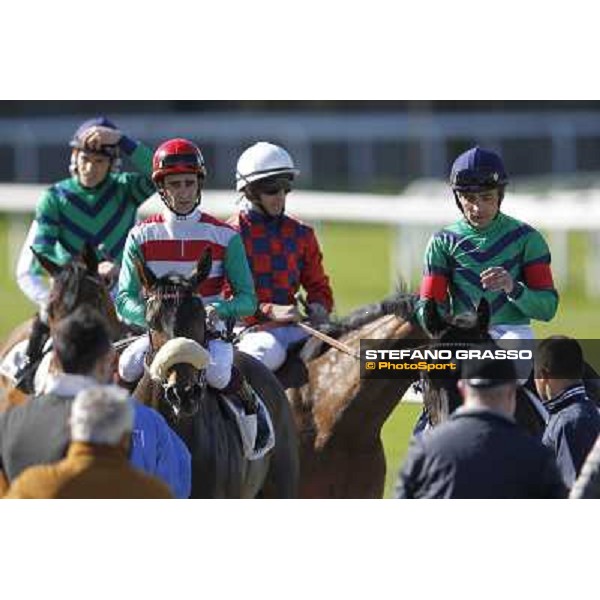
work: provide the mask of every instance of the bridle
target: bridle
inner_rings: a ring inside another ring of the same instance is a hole
[[[159,383],[163,391],[165,401],[176,420],[181,417],[192,416],[198,409],[197,399],[203,397],[207,384],[205,370],[195,369],[195,377],[182,389],[176,382],[172,382],[165,378],[161,379]],[[177,310],[183,301],[189,298],[197,298],[202,300],[202,296],[198,293],[186,289],[173,291],[156,291],[146,295],[146,306],[155,303],[160,303],[165,300],[175,300],[173,309]],[[167,340],[157,338],[165,336],[164,332],[155,329],[149,328],[148,332],[150,348],[149,357],[153,356]],[[144,369],[148,372],[148,365],[145,361]]]

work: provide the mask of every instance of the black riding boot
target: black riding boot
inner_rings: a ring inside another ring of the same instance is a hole
[[[257,403],[255,395],[246,379],[239,369],[234,365],[232,368],[232,372],[230,381],[228,385],[220,391],[223,394],[238,401],[244,410],[246,414],[257,414]]]
[[[15,387],[28,394],[33,393],[34,389],[33,383],[35,372],[42,358],[44,346],[50,335],[50,331],[48,325],[41,320],[38,313],[34,319],[23,365],[15,375],[16,382]]]

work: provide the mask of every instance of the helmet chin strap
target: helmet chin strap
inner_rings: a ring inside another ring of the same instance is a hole
[[[498,213],[500,210],[502,201],[504,197],[505,190],[504,186],[501,186],[497,188],[499,192],[498,205]],[[459,200],[459,194],[456,190],[452,189],[455,200],[457,206],[464,216],[464,212]]]
[[[199,190],[197,199],[193,206],[187,213],[183,213],[176,210],[172,204],[164,189],[163,185],[158,186],[159,195],[161,199],[165,205],[170,211],[176,215],[181,217],[185,217],[189,215],[195,211],[197,207],[201,204],[201,190]]]
[[[255,199],[250,199],[251,204],[259,211],[262,216],[263,216],[268,220],[275,220],[279,219],[284,215],[285,211],[285,207],[279,214],[275,215],[271,215],[265,208],[260,199],[254,200]]]
[[[252,206],[256,208],[260,213],[264,217],[269,220],[275,220],[280,218],[284,215],[285,211],[285,203],[282,211],[277,215],[273,216],[266,210],[263,204],[260,199],[260,195],[253,191],[251,187],[246,189],[246,198],[251,202]]]

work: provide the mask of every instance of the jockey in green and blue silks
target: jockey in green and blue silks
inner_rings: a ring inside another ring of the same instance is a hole
[[[83,122],[78,128],[71,141],[70,177],[53,184],[42,194],[36,209],[35,219],[19,258],[17,269],[17,281],[22,291],[34,302],[40,306],[40,319],[35,320],[25,366],[37,360],[41,351],[38,341],[42,340],[49,286],[43,276],[41,267],[31,252],[31,248],[58,264],[64,264],[79,254],[87,242],[97,249],[100,261],[99,272],[110,285],[116,283],[127,234],[135,223],[138,207],[156,191],[151,178],[152,166],[152,150],[143,144],[126,136],[110,121],[103,116]],[[128,155],[140,172],[119,173],[120,156]],[[21,383],[25,369],[17,377],[17,383]]]
[[[435,299],[443,313],[455,315],[475,309],[483,297],[488,301],[491,309],[490,333],[494,339],[533,339],[530,320],[550,321],[556,313],[559,299],[553,282],[550,252],[542,235],[533,227],[503,213],[500,209],[508,179],[502,160],[496,153],[475,146],[460,155],[452,166],[450,182],[457,205],[463,215],[459,220],[435,233],[429,241],[425,254],[423,277],[420,289],[420,300]],[[422,324],[422,306],[416,314]]]

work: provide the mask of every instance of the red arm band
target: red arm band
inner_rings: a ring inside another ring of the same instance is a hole
[[[443,275],[425,275],[422,281],[420,289],[420,299],[433,299],[439,302],[443,302],[446,298],[448,283],[448,279]]]
[[[553,289],[554,287],[550,264],[546,263],[536,263],[524,267],[524,276],[526,285],[532,289]]]

